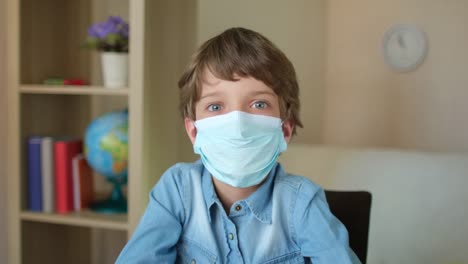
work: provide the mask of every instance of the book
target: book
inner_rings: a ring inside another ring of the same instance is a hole
[[[72,162],[73,170],[73,178],[74,200],[74,211],[80,211],[85,208],[86,208],[93,202],[94,198],[93,181],[93,177],[92,170],[89,165],[83,154],[79,154],[73,158]]]
[[[42,211],[42,192],[41,159],[41,144],[42,140],[41,137],[34,136],[29,138],[28,137],[27,148],[28,182],[28,206],[29,210],[34,211]]]
[[[72,160],[78,154],[82,153],[82,141],[78,139],[61,139],[54,142],[54,158],[55,180],[55,207],[57,212],[62,214],[70,212],[74,210],[73,197],[73,183]]]
[[[43,137],[41,143],[41,159],[42,193],[42,202],[43,212],[51,213],[55,211],[55,192],[54,185],[55,187],[54,162],[54,156],[53,145],[54,141],[52,137]]]

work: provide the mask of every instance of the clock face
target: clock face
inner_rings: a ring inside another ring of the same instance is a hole
[[[398,71],[405,72],[416,69],[423,61],[427,52],[427,41],[425,33],[416,27],[409,25],[396,25],[386,32],[383,42],[383,52],[385,61],[389,66]]]

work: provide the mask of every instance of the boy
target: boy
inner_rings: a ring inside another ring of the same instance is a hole
[[[284,152],[297,126],[302,127],[299,117],[298,86],[293,65],[276,46],[257,32],[241,28],[232,28],[205,42],[194,56],[193,60],[179,81],[181,92],[181,110],[183,114],[187,133],[201,159],[193,164],[177,164],[165,172],[150,194],[150,202],[134,234],[119,256],[117,263],[299,263],[310,262],[318,264],[360,263],[349,247],[346,229],[330,212],[322,189],[304,177],[288,175],[276,161],[280,153]]]

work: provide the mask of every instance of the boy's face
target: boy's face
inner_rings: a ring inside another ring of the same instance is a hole
[[[243,78],[236,78],[238,81],[229,81],[218,79],[211,72],[206,71],[201,91],[200,99],[196,104],[195,110],[196,120],[192,120],[188,118],[185,119],[185,127],[188,135],[193,145],[196,135],[196,129],[194,125],[194,121],[218,115],[226,114],[232,111],[240,111],[253,114],[277,117],[281,119],[280,114],[279,99],[273,90],[262,82],[251,77]],[[284,120],[283,127],[283,131],[285,138],[288,144],[292,134],[293,126],[291,120]]]

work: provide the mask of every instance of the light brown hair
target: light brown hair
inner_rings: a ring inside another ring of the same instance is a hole
[[[252,77],[264,83],[276,93],[279,99],[281,118],[285,120],[291,120],[295,126],[292,134],[296,133],[296,126],[303,127],[299,117],[299,88],[294,68],[292,64],[282,51],[275,46],[271,41],[257,32],[243,28],[231,28],[205,42],[193,56],[191,62],[179,80],[178,85],[181,90],[180,95],[180,109],[183,116],[195,120],[195,106],[200,97],[204,73],[207,69],[217,78],[230,81],[236,81],[235,76],[244,77]]]

